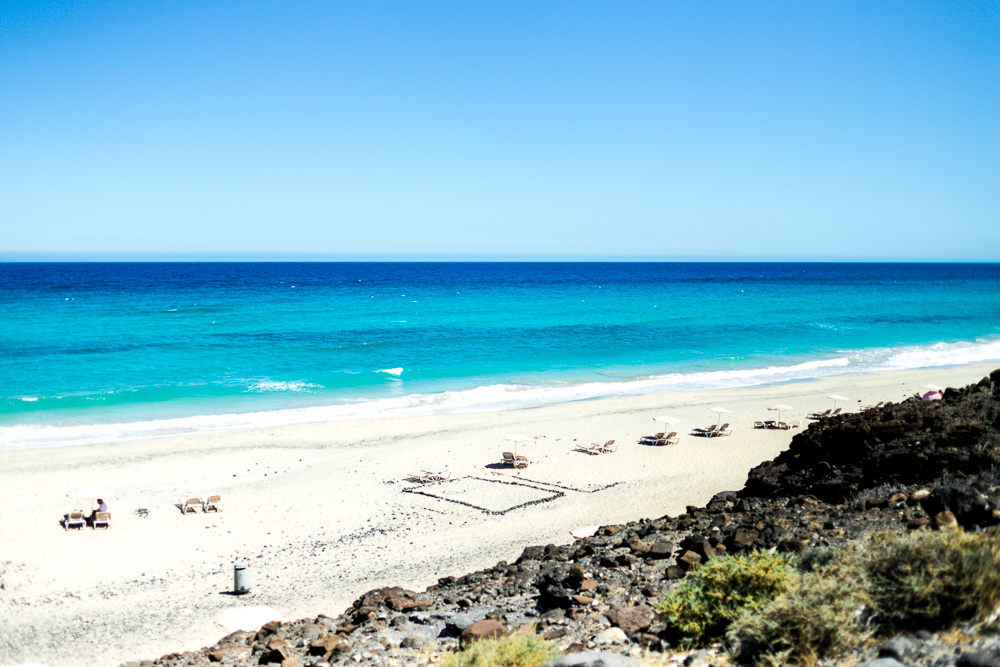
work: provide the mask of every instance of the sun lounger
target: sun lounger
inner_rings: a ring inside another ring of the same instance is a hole
[[[217,495],[212,495],[207,498],[204,504],[204,508],[203,508],[205,512],[212,511],[221,511],[222,507],[221,496]]]
[[[97,512],[94,519],[93,524],[93,528],[103,527],[104,528],[111,528],[111,517],[110,512]]]
[[[182,503],[181,509],[183,514],[186,514],[190,512],[196,513],[199,508],[203,513],[205,509],[204,502],[199,498],[190,498]]]
[[[650,437],[645,440],[646,444],[657,446],[661,446],[677,444],[678,440],[678,435],[676,431],[675,432],[665,433],[660,433]]]
[[[711,426],[706,428],[694,428],[693,431],[697,433],[710,438],[716,429],[716,425]]]
[[[829,416],[835,416],[841,413],[843,409],[838,407],[831,412]]]
[[[658,446],[673,445],[678,444],[679,440],[678,432],[672,432],[654,441],[654,444]]]
[[[793,420],[795,421],[791,421],[787,422],[787,426],[790,428],[797,428],[801,426],[801,421],[799,420]]]
[[[514,465],[517,468],[525,468],[536,462],[532,459],[530,459],[523,455],[516,455]]]
[[[733,430],[729,427],[729,423],[725,423],[720,426],[716,429],[710,434],[711,437],[726,436],[731,435],[732,431]]]
[[[427,474],[422,471],[421,472],[409,473],[405,475],[404,480],[414,482],[421,483],[425,483],[427,480]]]
[[[886,403],[885,401],[881,401],[876,404],[872,405],[862,406],[862,410],[876,410],[882,408]]]
[[[86,524],[86,519],[83,510],[73,510],[67,514],[64,520],[64,529],[75,528],[83,528]]]
[[[611,453],[616,451],[617,445],[613,439],[606,442],[605,444],[598,447],[598,451],[602,453]]]
[[[833,409],[828,409],[821,412],[815,412],[807,416],[811,419],[822,419],[822,418],[830,415]]]
[[[443,481],[450,479],[451,471],[447,469],[433,471],[423,470],[426,482],[427,481],[434,482],[439,481]]]
[[[515,455],[511,452],[503,452],[501,464],[515,466],[516,462]]]
[[[599,454],[600,445],[595,443],[587,444],[580,443],[574,446],[574,451],[581,452],[589,454]]]

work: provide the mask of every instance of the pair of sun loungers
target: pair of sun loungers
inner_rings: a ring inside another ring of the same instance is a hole
[[[523,455],[515,455],[511,452],[504,452],[500,463],[503,465],[508,465],[517,468],[525,468],[536,462]]]
[[[697,428],[693,429],[694,432],[705,437],[727,436],[732,434],[732,429],[728,423],[727,423],[716,426],[712,426],[705,428]]]
[[[64,529],[76,528],[81,529],[87,525],[87,519],[84,514],[84,510],[73,510],[67,514],[64,520]],[[95,512],[92,524],[92,528],[111,528],[111,517],[110,512]]]
[[[660,432],[653,435],[642,438],[644,442],[650,445],[657,446],[676,445],[679,441],[679,437],[677,432],[672,432],[668,433],[664,432]]]
[[[183,514],[192,513],[196,513],[199,509],[203,512],[214,511],[221,511],[222,507],[221,497],[218,495],[213,495],[204,500],[196,497],[188,499],[179,505]]]
[[[825,417],[829,417],[838,415],[842,412],[843,408],[837,408],[835,409],[828,409],[824,411],[820,412],[816,412],[809,415],[808,414],[808,418],[813,419],[821,419]]]
[[[797,420],[788,422],[778,421],[754,421],[754,429],[769,429],[788,430],[793,428],[797,428],[801,426],[801,422]]]
[[[617,451],[617,443],[612,439],[603,444],[596,443],[592,443],[588,445],[578,444],[574,447],[574,451],[578,451],[593,455],[593,454],[610,453]]]
[[[417,473],[410,473],[406,475],[405,480],[423,484],[426,483],[444,481],[451,478],[451,470],[444,469],[435,471],[423,470]]]

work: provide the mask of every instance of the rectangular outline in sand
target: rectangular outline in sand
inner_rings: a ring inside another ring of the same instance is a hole
[[[489,479],[472,476],[466,476],[433,485],[433,488],[443,488],[460,481],[472,481],[477,483],[510,485],[522,487],[541,493],[540,497],[501,509],[492,509],[454,498],[450,498],[443,494],[430,492],[427,487],[414,487],[403,489],[403,493],[413,493],[465,506],[490,515],[503,515],[518,509],[533,505],[551,501],[564,496],[564,492],[538,488],[533,485],[511,480]]]

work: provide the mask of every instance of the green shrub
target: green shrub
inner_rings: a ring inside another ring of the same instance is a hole
[[[669,630],[676,634],[682,645],[703,645],[724,634],[731,622],[746,612],[758,610],[784,590],[793,572],[789,557],[762,552],[718,557],[701,566],[686,577],[677,588],[662,599],[657,610],[667,621]]]
[[[538,667],[561,654],[553,643],[532,635],[482,640],[469,645],[462,651],[449,655],[442,662],[442,667]]]
[[[802,572],[811,572],[827,566],[840,558],[842,554],[836,549],[829,547],[810,547],[794,559],[794,564],[797,569]]]
[[[849,649],[861,644],[867,635],[860,623],[864,617],[861,613],[870,604],[864,574],[855,557],[828,549],[823,552],[822,560],[827,560],[826,566],[817,566],[790,580],[787,591],[774,599],[757,613],[744,615],[732,625],[728,636],[733,639],[739,663],[785,665],[810,665],[828,652]]]
[[[877,621],[886,631],[945,628],[958,621],[972,620],[988,615],[1000,604],[1000,545],[997,534],[972,534],[959,530],[938,532],[921,531],[899,536],[880,534],[873,538],[866,564],[872,594],[878,614]]]

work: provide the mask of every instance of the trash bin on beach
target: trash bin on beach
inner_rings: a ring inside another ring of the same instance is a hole
[[[247,562],[238,561],[234,563],[234,593],[241,594],[249,592],[250,588],[250,580]]]

